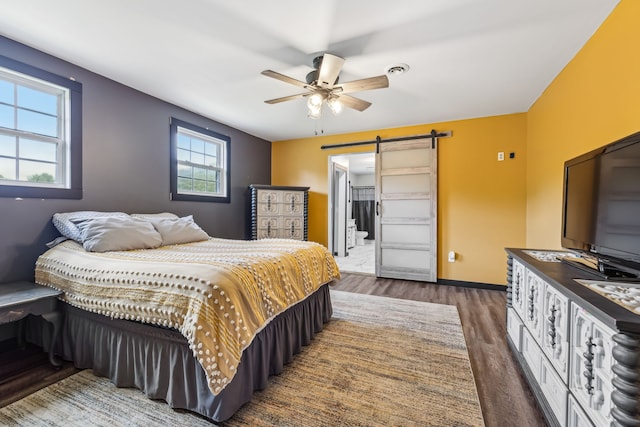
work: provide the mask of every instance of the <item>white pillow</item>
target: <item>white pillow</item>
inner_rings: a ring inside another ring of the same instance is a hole
[[[140,214],[142,213],[135,213],[130,215],[133,217],[145,219],[164,218],[169,218],[176,219],[180,218],[178,216],[172,213],[166,212],[162,212],[164,213],[146,213]]]
[[[192,215],[180,218],[146,218],[152,224],[162,237],[162,246],[180,244],[207,240],[211,237],[193,221]]]
[[[76,224],[81,233],[82,243],[85,250],[93,252],[120,251],[124,250],[145,249],[149,249],[159,247],[162,243],[162,238],[150,222],[142,219],[127,216],[125,217],[108,217],[96,218],[77,222]]]
[[[97,218],[112,217],[128,217],[127,213],[119,212],[109,212],[87,211],[74,211],[76,212],[56,213],[53,216],[52,221],[54,225],[62,235],[77,242],[82,243],[81,232],[75,222]]]

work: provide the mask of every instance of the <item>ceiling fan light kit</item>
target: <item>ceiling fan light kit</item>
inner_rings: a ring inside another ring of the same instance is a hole
[[[312,95],[308,96],[307,102],[308,112],[307,114],[309,118],[315,119],[320,118],[321,114],[322,106],[324,99],[320,93],[315,93]]]
[[[345,61],[343,58],[327,53],[313,59],[314,69],[306,75],[306,82],[301,81],[271,70],[262,71],[263,75],[303,88],[307,92],[264,101],[269,104],[273,104],[307,97],[308,118],[319,119],[322,113],[322,107],[325,103],[334,115],[340,114],[344,106],[359,111],[365,111],[372,103],[346,94],[349,93],[389,87],[387,75],[382,75],[339,84],[339,74]]]
[[[318,93],[314,93],[314,94],[309,96],[308,99],[307,103],[309,108],[312,109],[316,109],[320,108],[324,98],[323,98],[322,94]]]
[[[327,105],[334,115],[337,115],[341,113],[343,109],[343,105],[342,104],[337,97],[330,97],[327,101]]]

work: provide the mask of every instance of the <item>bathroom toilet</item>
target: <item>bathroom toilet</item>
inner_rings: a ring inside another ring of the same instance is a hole
[[[356,231],[356,245],[363,245],[365,244],[364,239],[368,236],[368,232],[366,231]]]

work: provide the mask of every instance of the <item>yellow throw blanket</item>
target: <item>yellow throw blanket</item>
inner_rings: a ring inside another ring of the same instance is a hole
[[[339,271],[334,259],[325,247],[316,243],[281,239],[268,239],[253,241],[230,240],[213,238],[207,241],[162,247],[155,249],[97,253],[85,251],[81,245],[73,241],[65,241],[40,256],[36,264],[36,283],[64,291],[63,300],[76,307],[115,318],[128,319],[177,329],[186,337],[195,356],[205,370],[212,394],[217,394],[233,379],[243,351],[249,345],[256,334],[274,317],[292,305],[304,299],[324,284],[339,277]]]

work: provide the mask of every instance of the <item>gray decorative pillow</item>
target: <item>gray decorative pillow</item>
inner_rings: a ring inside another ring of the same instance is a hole
[[[63,236],[76,241],[82,244],[81,232],[75,223],[76,222],[90,219],[108,217],[128,217],[127,213],[119,212],[80,211],[74,211],[76,212],[56,213],[53,215],[52,222],[54,225]]]
[[[162,246],[180,244],[207,240],[211,237],[193,221],[192,215],[179,218],[146,218],[152,224],[162,237]]]
[[[78,220],[76,224],[81,233],[81,242],[85,250],[93,252],[101,252],[156,248],[162,244],[162,237],[150,222],[143,219],[126,216],[124,217],[106,217],[83,220]]]

